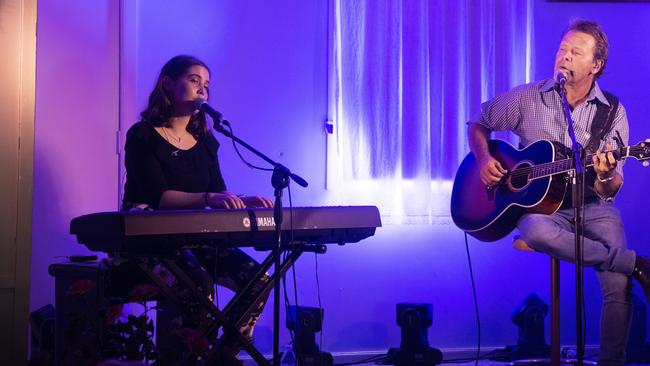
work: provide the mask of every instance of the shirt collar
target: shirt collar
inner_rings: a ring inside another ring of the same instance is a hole
[[[554,79],[552,78],[548,78],[550,79],[545,80],[540,86],[539,90],[542,92],[546,92],[550,91],[555,87],[556,83]]]
[[[595,80],[594,85],[594,86],[591,90],[589,95],[588,100],[591,100],[596,99],[609,107],[611,106],[608,100],[607,99],[599,86],[599,85]]]
[[[587,97],[586,102],[592,102],[596,100],[610,107],[610,103],[604,95],[597,81],[594,81],[594,85],[591,89]],[[544,81],[540,86],[539,90],[542,92],[548,92],[553,90],[556,84],[555,79],[551,78]]]

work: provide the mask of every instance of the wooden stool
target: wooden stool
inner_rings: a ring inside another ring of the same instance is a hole
[[[561,359],[560,332],[560,303],[559,299],[560,295],[560,260],[554,257],[550,256],[550,280],[551,284],[550,293],[550,302],[551,314],[549,359],[535,359],[514,361],[510,364],[518,366],[532,364],[549,364],[552,366],[558,366],[564,364],[577,364],[577,359]],[[513,248],[517,250],[530,251],[536,251],[528,246],[517,234],[513,241]],[[589,360],[583,360],[582,365],[596,365],[596,362]]]
[[[550,284],[551,282],[550,295],[551,321],[550,326],[550,346],[549,350],[550,354],[550,365],[557,366],[562,363],[560,356],[560,304],[559,300],[560,292],[560,262],[557,258],[550,256]],[[536,251],[529,247],[524,240],[520,239],[519,236],[515,236],[513,243],[513,248],[517,250],[528,251]]]

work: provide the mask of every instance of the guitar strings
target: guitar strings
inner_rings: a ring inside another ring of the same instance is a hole
[[[571,170],[570,166],[569,168],[564,166],[572,162],[572,159],[565,159],[561,160],[528,166],[521,168],[516,168],[506,175],[515,178],[520,178],[525,176],[529,176],[536,171],[542,170],[542,175],[534,174],[534,178],[540,178],[545,176],[549,176],[564,171]],[[633,147],[629,147],[631,151],[635,151],[640,149],[645,150],[644,148]],[[554,165],[558,165],[559,171],[554,171],[550,169]],[[591,160],[595,154],[589,154],[586,159],[587,161],[591,161]],[[614,152],[619,151],[620,154],[619,148],[615,150],[607,151],[608,152]],[[543,171],[547,169],[551,171],[548,174]],[[588,167],[594,164],[587,164]],[[621,157],[622,160],[627,157]]]

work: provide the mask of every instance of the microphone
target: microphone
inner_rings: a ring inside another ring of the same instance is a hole
[[[218,111],[211,107],[206,101],[202,100],[195,100],[194,103],[195,108],[207,114],[212,118],[215,123],[221,123],[222,121],[222,114]]]
[[[556,78],[557,83],[562,87],[566,84],[567,78],[567,74],[561,71],[557,73]]]

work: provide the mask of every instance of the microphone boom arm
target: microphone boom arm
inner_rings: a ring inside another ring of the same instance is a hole
[[[303,187],[308,187],[308,182],[298,175],[291,172],[288,168],[273,160],[233,134],[222,126],[228,121],[224,121],[221,113],[214,109],[204,101],[200,101],[195,101],[195,107],[209,115],[213,120],[214,124],[213,126],[216,131],[231,139],[241,146],[242,146],[256,155],[274,167],[275,170],[278,170],[289,177],[299,185]]]

